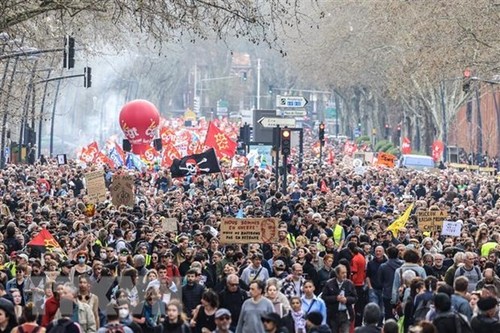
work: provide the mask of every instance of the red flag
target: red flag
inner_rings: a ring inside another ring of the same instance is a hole
[[[108,167],[114,168],[115,166],[115,164],[112,159],[111,159],[103,153],[100,151],[96,153],[96,154],[93,162],[97,164],[106,165],[110,166]]]
[[[121,146],[119,145],[115,142],[114,145],[115,143],[115,149],[116,151],[120,156],[123,162],[124,160],[125,162],[125,153]]]
[[[411,146],[411,142],[409,138],[405,137],[404,137],[402,141],[402,143],[401,150],[402,154],[410,154],[412,150]]]
[[[162,167],[169,167],[171,166],[174,159],[180,159],[181,155],[178,151],[174,146],[170,146],[170,147],[164,149],[163,152],[163,156],[161,164]]]
[[[435,162],[438,162],[441,158],[442,154],[444,150],[444,145],[442,141],[436,140],[432,145],[432,156]]]
[[[351,156],[358,150],[357,144],[353,142],[347,141],[346,141],[344,145],[344,154]]]
[[[90,143],[87,147],[83,147],[80,154],[80,158],[83,162],[88,163],[94,162],[98,154],[99,150],[97,142],[93,141],[95,142]]]
[[[217,157],[220,159],[225,157],[231,159],[235,154],[237,146],[237,143],[231,140],[227,135],[211,122],[210,121],[209,126],[205,140],[205,146],[209,147],[214,148]]]
[[[335,160],[335,154],[333,150],[330,150],[328,155],[328,159],[330,164],[333,165]]]
[[[48,248],[61,248],[57,241],[55,239],[49,231],[45,229],[43,229],[26,245],[30,246],[40,246]]]
[[[143,155],[141,155],[141,159],[147,162],[148,163],[153,163],[156,157],[160,155],[159,154],[154,147],[148,147],[150,148],[146,149]]]
[[[326,193],[328,192],[328,188],[326,184],[325,180],[322,180],[320,186],[320,190],[322,193]]]
[[[174,142],[175,140],[175,133],[172,128],[162,127],[160,130],[160,137],[162,141],[162,145],[164,146],[168,146]]]

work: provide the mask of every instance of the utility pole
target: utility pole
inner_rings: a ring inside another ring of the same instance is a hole
[[[257,97],[256,105],[256,109],[259,110],[260,110],[260,92],[261,86],[260,88],[261,72],[261,60],[259,57],[257,60],[257,94],[256,99]]]

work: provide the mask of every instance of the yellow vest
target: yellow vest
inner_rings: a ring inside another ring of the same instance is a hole
[[[335,225],[333,237],[335,245],[339,245],[342,240],[343,231],[343,227],[337,224],[338,225]]]
[[[483,244],[481,248],[481,256],[486,257],[489,255],[490,250],[495,248],[498,244],[499,243],[493,242],[488,242],[484,244]]]

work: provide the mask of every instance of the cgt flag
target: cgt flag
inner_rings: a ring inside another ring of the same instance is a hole
[[[221,172],[215,150],[212,148],[200,154],[194,154],[186,156],[181,159],[174,159],[171,168],[171,173],[172,177],[178,177],[193,176],[201,174],[217,173]]]

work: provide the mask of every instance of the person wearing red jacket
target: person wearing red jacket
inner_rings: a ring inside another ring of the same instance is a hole
[[[60,304],[60,293],[62,293],[64,286],[62,283],[58,284],[56,289],[57,290],[53,291],[53,283],[49,283],[45,288],[46,296],[48,296],[47,287],[51,290],[52,296],[47,298],[44,304],[44,312],[41,321],[41,326],[46,327],[54,320],[56,313],[59,308]]]
[[[355,310],[355,326],[358,327],[363,324],[363,312],[364,308],[367,303],[367,294],[365,286],[366,274],[366,259],[353,241],[348,243],[348,248],[351,253],[352,257],[351,262],[351,280],[355,287],[358,298],[354,306]]]

